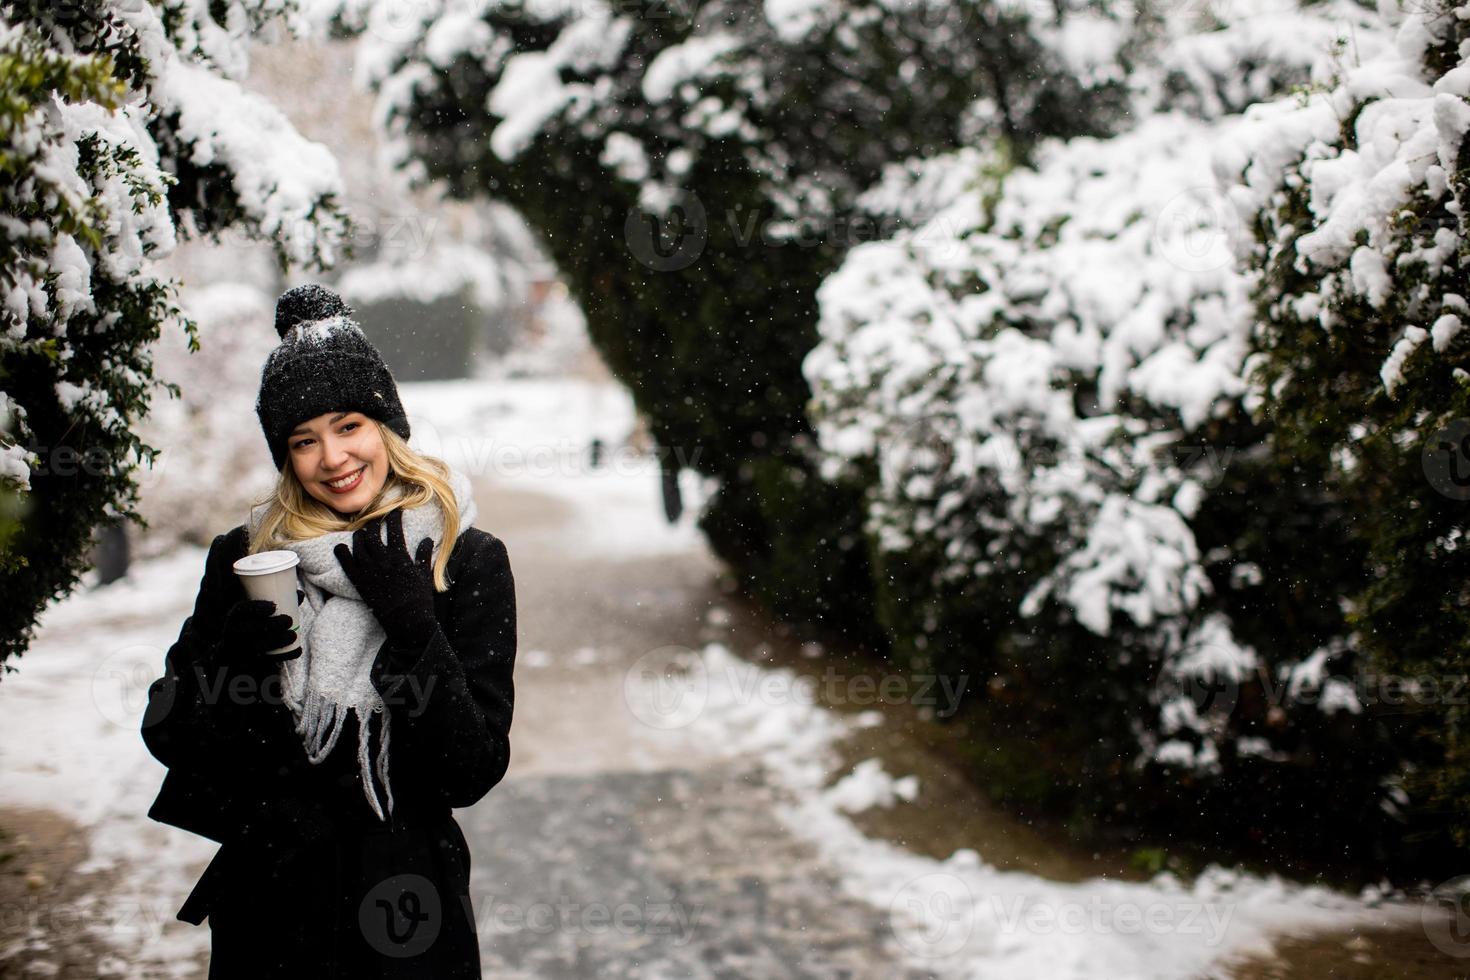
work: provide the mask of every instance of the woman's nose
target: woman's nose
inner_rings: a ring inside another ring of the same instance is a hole
[[[330,473],[335,473],[347,462],[348,456],[345,445],[336,441],[329,436],[322,439],[323,454],[322,459],[324,468]]]

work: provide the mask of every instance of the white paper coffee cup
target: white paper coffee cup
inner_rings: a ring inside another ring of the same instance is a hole
[[[296,567],[301,559],[295,552],[287,550],[273,550],[245,556],[233,564],[234,572],[240,577],[247,595],[252,599],[272,600],[278,612],[290,615],[292,631],[298,633],[298,638],[283,647],[268,651],[267,655],[278,655],[292,652],[299,647],[300,611],[297,595],[298,585]]]

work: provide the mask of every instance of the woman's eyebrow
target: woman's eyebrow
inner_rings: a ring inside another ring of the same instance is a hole
[[[328,424],[334,424],[347,416],[351,412],[342,412],[333,417]],[[309,434],[310,430],[305,426],[296,428],[291,434],[293,436],[303,434]]]

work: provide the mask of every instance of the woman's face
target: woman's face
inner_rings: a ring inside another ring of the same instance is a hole
[[[288,438],[288,458],[296,476],[309,494],[344,516],[350,516],[363,508],[377,495],[388,475],[387,452],[377,427],[370,418],[359,412],[349,411],[323,414],[300,424]]]

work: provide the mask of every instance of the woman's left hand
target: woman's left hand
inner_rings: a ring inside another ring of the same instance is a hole
[[[437,624],[433,605],[434,591],[432,581],[432,539],[426,536],[418,545],[416,557],[410,557],[402,530],[402,508],[397,508],[353,533],[353,548],[339,543],[333,551],[345,572],[390,639],[398,642],[423,644]],[[386,525],[388,542],[383,544],[381,530]]]

